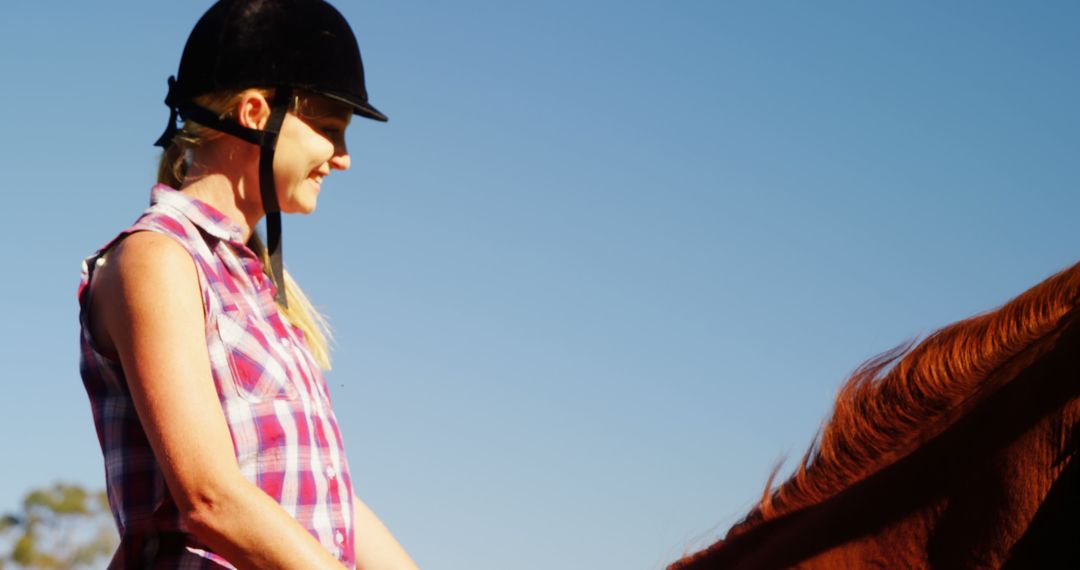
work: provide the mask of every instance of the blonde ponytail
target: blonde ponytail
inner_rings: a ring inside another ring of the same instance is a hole
[[[186,153],[182,145],[173,142],[162,154],[159,162],[157,180],[159,184],[164,184],[173,188],[179,189],[186,175],[186,171],[187,167],[185,157]]]
[[[319,366],[325,370],[330,370],[329,342],[333,337],[327,321],[325,317],[315,309],[313,305],[286,269],[284,275],[286,295],[289,300],[288,307],[277,306],[279,310],[289,322],[298,328],[304,333],[313,356]],[[264,268],[269,267],[269,254],[259,235],[253,231],[247,243],[248,247],[261,259]]]

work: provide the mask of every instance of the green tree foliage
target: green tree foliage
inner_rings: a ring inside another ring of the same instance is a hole
[[[20,510],[0,517],[0,570],[28,569],[67,570],[103,567],[115,549],[118,541],[105,493],[88,491],[77,485],[57,484],[49,488],[32,490],[25,496]]]

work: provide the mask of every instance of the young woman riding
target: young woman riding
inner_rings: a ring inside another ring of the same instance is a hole
[[[81,369],[105,461],[108,495],[122,540],[109,568],[416,568],[411,559],[373,513],[354,494],[344,446],[321,369],[329,367],[325,323],[281,266],[281,213],[312,213],[325,177],[351,165],[343,136],[353,114],[385,122],[386,117],[368,103],[360,54],[352,29],[337,10],[322,0],[220,0],[198,21],[185,46],[177,78],[169,80],[170,123],[157,144],[165,149],[149,208],[136,222],[86,260],[80,289]],[[266,246],[255,232],[256,223],[266,218]]]

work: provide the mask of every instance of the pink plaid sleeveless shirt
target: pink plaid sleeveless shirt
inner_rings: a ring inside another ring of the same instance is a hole
[[[152,189],[151,206],[129,229],[84,261],[79,292],[81,332],[81,376],[89,398],[104,459],[110,505],[122,540],[109,568],[230,568],[234,567],[186,532],[136,413],[118,358],[100,351],[88,333],[87,288],[98,259],[114,242],[135,231],[154,231],[170,236],[184,247],[195,261],[201,286],[212,377],[228,424],[241,473],[275,500],[348,568],[354,568],[353,491],[343,444],[326,384],[302,333],[281,317],[274,302],[274,285],[263,275],[261,261],[244,245],[241,228],[211,206],[160,184]]]

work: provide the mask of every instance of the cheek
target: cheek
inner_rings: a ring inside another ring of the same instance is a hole
[[[319,165],[328,161],[333,156],[335,147],[333,143],[324,137],[318,136],[308,145],[310,154]]]
[[[297,178],[301,177],[302,168],[293,157],[282,157],[282,160],[276,161],[275,180],[286,185],[279,189],[283,190],[294,184]]]
[[[275,173],[275,183],[280,207],[289,208],[288,204],[292,204],[300,193],[307,176],[307,168],[293,157],[282,157],[286,160],[275,161],[280,167]]]

